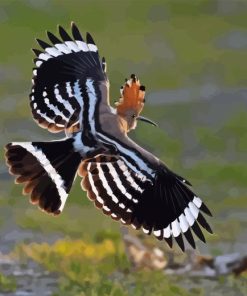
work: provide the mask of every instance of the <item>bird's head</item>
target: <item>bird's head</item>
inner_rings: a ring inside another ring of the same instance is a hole
[[[128,81],[126,78],[125,84],[121,87],[120,92],[121,95],[118,102],[115,102],[116,110],[117,114],[119,115],[124,127],[124,131],[128,132],[133,129],[135,129],[137,124],[137,120],[145,121],[153,125],[157,126],[157,124],[150,120],[140,115],[141,112],[144,106],[145,100],[145,86],[141,85],[139,79],[133,73]]]

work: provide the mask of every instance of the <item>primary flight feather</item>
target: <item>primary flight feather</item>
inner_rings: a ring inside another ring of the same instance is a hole
[[[208,232],[213,233],[202,212],[211,216],[210,211],[203,202],[190,188],[189,182],[169,169],[165,164],[151,153],[142,148],[128,137],[128,132],[135,128],[138,120],[143,120],[155,125],[152,121],[140,115],[145,103],[145,88],[133,73],[120,90],[121,96],[114,109],[109,103],[109,83],[106,73],[106,63],[105,58],[100,59],[97,46],[89,33],[83,39],[76,25],[72,22],[72,37],[59,25],[60,38],[47,31],[49,43],[36,39],[42,50],[33,49],[35,54],[30,105],[34,120],[42,127],[47,129],[51,132],[64,132],[66,137],[58,141],[44,142],[12,142],[6,146],[6,159],[10,173],[17,176],[16,183],[24,183],[23,194],[29,194],[31,203],[36,204],[44,211],[57,215],[63,210],[70,190],[77,173],[82,179],[82,189],[86,191],[89,198],[105,214],[126,225],[130,224],[136,229],[141,229],[147,234],[153,233],[158,240],[165,240],[171,247],[173,237],[184,251],[184,236],[194,249],[195,245],[192,230],[200,240],[206,242],[200,227],[205,228]]]

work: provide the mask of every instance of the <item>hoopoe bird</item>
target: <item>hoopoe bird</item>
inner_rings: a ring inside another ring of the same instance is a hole
[[[51,44],[38,39],[36,39],[42,50],[33,49],[35,54],[30,104],[34,120],[42,127],[53,133],[65,133],[64,139],[48,142],[11,142],[6,147],[6,160],[10,173],[17,176],[15,182],[24,184],[23,195],[30,195],[30,203],[37,205],[45,212],[57,215],[63,211],[66,201],[76,175],[82,177],[81,186],[95,206],[113,219],[137,229],[142,228],[143,232],[149,236],[152,232],[157,239],[166,241],[172,247],[173,237],[184,252],[184,237],[194,249],[195,243],[192,232],[204,243],[205,239],[200,226],[212,233],[211,228],[201,212],[211,216],[211,212],[203,202],[191,189],[188,181],[172,171],[160,160],[151,153],[142,148],[128,137],[128,132],[136,127],[138,119],[156,125],[152,121],[140,115],[145,103],[145,87],[141,85],[137,77],[133,74],[120,90],[121,98],[115,104],[115,109],[109,105],[109,83],[106,72],[106,62],[104,58],[100,59],[97,47],[91,35],[87,33],[85,42],[76,25],[71,23],[72,37],[59,25],[60,39],[48,31],[47,34]]]

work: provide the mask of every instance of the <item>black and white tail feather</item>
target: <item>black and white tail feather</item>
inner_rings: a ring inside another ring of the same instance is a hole
[[[79,153],[75,152],[73,146],[73,139],[68,139],[66,140],[47,142],[12,142],[6,146],[6,158],[10,174],[17,175],[16,182],[17,184],[24,183],[23,195],[29,194],[31,203],[36,204],[43,210],[56,215],[60,213],[63,209],[73,182],[76,174],[77,169],[81,161],[81,157]]]
[[[43,50],[33,50],[37,57],[34,61],[36,66],[33,71],[33,84],[30,96],[30,104],[34,118],[38,124],[52,132],[65,132],[69,137],[60,141],[44,142],[13,142],[6,146],[6,158],[10,173],[17,176],[16,183],[24,183],[23,194],[30,194],[30,201],[48,213],[59,214],[63,209],[77,172],[83,178],[81,184],[83,189],[98,208],[113,219],[137,229],[142,229],[145,234],[153,234],[158,240],[164,240],[172,247],[173,237],[184,252],[184,237],[194,249],[196,247],[192,232],[205,243],[205,238],[200,226],[213,233],[202,213],[211,216],[211,212],[202,201],[190,188],[191,184],[186,180],[170,170],[154,156],[129,139],[119,126],[119,122],[116,114],[109,105],[109,85],[106,73],[106,65],[105,58],[100,60],[97,47],[89,33],[85,42],[76,26],[72,22],[72,37],[59,25],[60,39],[48,31],[47,35],[51,44],[37,40]],[[104,109],[104,120],[99,112]]]

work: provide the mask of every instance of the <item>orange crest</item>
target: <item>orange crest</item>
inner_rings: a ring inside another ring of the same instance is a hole
[[[145,100],[144,101],[145,93],[145,88],[144,86],[140,84],[140,82],[134,74],[132,74],[130,79],[128,81],[126,78],[126,82],[124,86],[122,86],[120,90],[121,96],[118,102],[115,103],[117,110],[117,114],[122,115],[124,115],[127,110],[133,110],[133,114],[134,112],[137,117],[141,112],[143,108]]]

